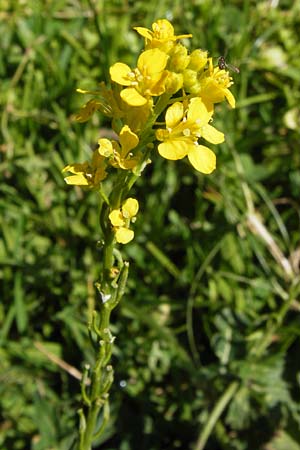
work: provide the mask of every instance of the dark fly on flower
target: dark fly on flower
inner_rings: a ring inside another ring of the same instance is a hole
[[[236,73],[240,73],[240,70],[236,67],[226,62],[225,58],[224,56],[220,56],[218,60],[218,66],[220,70],[225,70],[227,69],[232,71]]]

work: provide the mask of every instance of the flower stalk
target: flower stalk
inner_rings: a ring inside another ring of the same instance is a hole
[[[95,361],[92,368],[85,367],[81,384],[83,406],[79,411],[79,433],[78,450],[90,450],[94,441],[100,437],[109,421],[109,392],[115,375],[110,362],[115,338],[110,332],[110,318],[113,310],[121,300],[126,290],[129,263],[124,261],[118,247],[129,243],[134,237],[133,225],[139,210],[139,202],[134,198],[128,197],[132,188],[147,166],[158,155],[170,161],[180,160],[187,157],[192,166],[200,173],[209,174],[216,168],[216,155],[205,143],[218,144],[224,142],[225,136],[212,125],[215,104],[226,99],[231,107],[235,107],[235,100],[229,88],[232,84],[232,79],[226,70],[213,63],[206,50],[197,49],[191,53],[179,40],[192,38],[191,34],[175,35],[173,25],[163,18],[152,23],[152,31],[142,27],[134,28],[145,40],[145,46],[137,60],[137,67],[133,69],[121,62],[117,62],[110,67],[111,88],[102,83],[99,89],[91,91],[77,90],[81,93],[92,96],[75,117],[78,122],[86,122],[92,115],[100,112],[111,120],[111,127],[117,139],[100,138],[91,158],[85,162],[69,164],[62,171],[71,173],[65,177],[66,184],[79,186],[98,192],[100,208],[99,224],[102,237],[97,246],[101,249],[101,268],[99,278],[95,285],[99,295],[97,305],[88,326],[89,337],[95,350]]]

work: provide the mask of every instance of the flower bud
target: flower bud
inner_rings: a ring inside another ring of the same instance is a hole
[[[181,73],[169,72],[165,82],[165,88],[166,92],[173,94],[177,92],[178,90],[182,88],[183,84],[183,76]]]
[[[208,56],[208,52],[200,49],[196,49],[191,53],[190,58],[190,62],[187,68],[196,71],[198,71],[202,69],[206,66],[208,59],[207,54]]]
[[[187,69],[183,72],[183,76],[184,82],[183,80],[183,85],[187,92],[194,93],[199,92],[201,87],[201,86],[198,79],[197,72],[193,70]]]
[[[190,61],[190,57],[188,54],[187,48],[180,44],[176,44],[170,53],[170,58],[168,66],[169,70],[177,72],[181,72],[188,66]]]

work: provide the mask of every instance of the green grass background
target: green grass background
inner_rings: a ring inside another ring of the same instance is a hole
[[[99,299],[93,287],[101,261],[95,245],[99,237],[97,195],[66,186],[60,170],[68,163],[85,160],[108,122],[100,114],[85,124],[75,124],[70,118],[88,98],[74,92],[77,87],[93,89],[106,78],[109,65],[119,60],[134,66],[143,42],[131,27],[148,26],[157,18],[170,18],[178,34],[193,33],[190,49],[204,48],[214,57],[227,53],[227,60],[240,68],[233,90],[237,100],[236,111],[224,104],[216,106],[215,126],[226,133],[226,142],[216,148],[218,169],[211,176],[198,175],[185,161],[169,162],[155,155],[132,192],[140,201],[140,210],[135,227],[136,239],[122,250],[131,263],[127,293],[113,316],[113,332],[117,337],[113,361],[116,377],[111,394],[112,421],[95,448],[114,450],[203,450],[300,450],[300,395],[300,309],[299,294],[300,96],[300,1],[223,1],[219,0],[169,1],[0,0],[0,102],[1,110],[0,167],[0,270],[1,292],[0,317],[0,397],[1,401],[0,449],[70,450],[76,437],[77,411],[80,405],[79,381],[48,358],[52,353],[79,370],[93,359],[86,328],[88,314]],[[40,342],[48,356],[39,349]]]

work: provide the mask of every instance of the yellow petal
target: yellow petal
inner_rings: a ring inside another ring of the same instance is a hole
[[[114,210],[109,214],[109,218],[113,226],[118,226],[116,227],[123,226],[125,223],[122,213],[121,213],[120,209],[116,209],[118,210]]]
[[[177,141],[173,140],[174,141],[165,142],[161,144],[158,145],[158,151],[161,156],[167,159],[172,160],[178,160],[183,158],[188,154],[191,149],[193,145],[192,141],[178,140]]]
[[[188,121],[190,121],[194,122],[198,125],[201,126],[204,124],[208,123],[212,116],[213,112],[213,110],[209,111],[208,110],[206,106],[203,102],[199,97],[196,97],[191,100],[189,105],[187,117]]]
[[[143,106],[147,103],[147,99],[138,93],[136,89],[134,88],[126,88],[121,91],[120,95],[121,97],[128,105],[133,106]]]
[[[184,112],[183,104],[179,102],[176,102],[168,108],[165,118],[167,128],[173,128],[182,120]]]
[[[207,124],[202,127],[202,137],[208,141],[209,142],[214,144],[218,144],[224,142],[225,138],[223,133],[219,131],[215,128],[212,126],[208,124]]]
[[[142,53],[138,59],[137,66],[140,71],[144,76],[148,76],[150,77],[163,71],[167,64],[168,59],[168,55],[160,50],[156,48],[147,50]]]
[[[232,108],[235,108],[235,99],[232,93],[227,88],[225,91],[225,96],[229,104]]]
[[[98,140],[99,147],[98,149],[98,153],[103,156],[108,157],[112,155],[113,153],[113,148],[112,143],[109,139],[103,138],[102,138]]]
[[[144,91],[150,94],[148,95],[155,96],[159,96],[163,94],[165,92],[166,88],[166,84],[168,77],[169,72],[168,71],[164,71],[158,75],[151,75],[153,83],[150,84],[152,85],[148,85],[148,89]],[[148,77],[150,77],[149,74]]]
[[[138,164],[140,162],[140,158],[138,157],[136,157],[128,159],[121,159],[116,157],[116,161],[117,167],[119,167],[125,170],[131,170],[135,168]],[[140,155],[141,157],[141,154]]]
[[[89,166],[88,162],[83,162],[85,163],[76,163],[65,166],[65,167],[62,171],[62,173],[66,172],[70,172],[74,174],[82,174],[86,172]]]
[[[127,65],[123,63],[118,62],[111,66],[109,70],[111,79],[111,80],[121,85],[126,86],[130,86],[132,81],[130,80],[129,76],[131,72],[131,68]]]
[[[194,145],[194,147],[188,154],[188,158],[193,167],[198,171],[205,174],[209,174],[215,170],[216,166],[216,157],[213,151],[206,147],[201,145]]]
[[[137,200],[133,198],[128,198],[124,203],[122,206],[122,211],[124,218],[128,218],[130,219],[135,216],[136,216],[137,213],[139,208],[139,205]]]
[[[121,130],[119,137],[121,146],[125,151],[126,154],[131,150],[137,146],[139,142],[139,138],[136,134],[132,132],[128,125],[125,125]]]
[[[65,182],[69,185],[86,186],[90,184],[83,174],[78,174],[80,175],[75,175],[69,176],[64,178]]]
[[[171,40],[175,40],[188,37],[192,37],[192,35],[190,34],[181,35],[175,36],[174,33],[174,29],[171,23],[166,19],[160,19],[158,20],[152,24],[153,33],[153,37],[158,40],[162,41]]]
[[[131,230],[124,227],[119,227],[121,228],[117,228],[115,234],[116,241],[123,244],[126,244],[131,241],[134,237],[134,232]]]
[[[159,19],[151,25],[156,38],[159,39],[165,39],[172,38],[174,35],[174,29],[172,24],[166,19]]]
[[[152,40],[152,32],[146,28],[142,27],[134,27],[133,29],[137,31],[140,35],[149,40]]]

